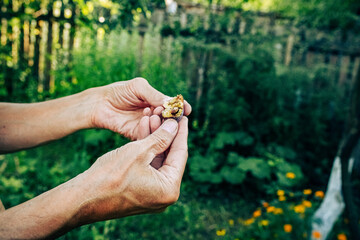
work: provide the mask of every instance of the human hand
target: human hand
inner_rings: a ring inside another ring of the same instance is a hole
[[[127,81],[114,83],[103,87],[95,88],[100,97],[93,108],[91,116],[91,123],[92,127],[105,128],[121,134],[133,140],[141,139],[143,136],[143,132],[140,128],[140,121],[143,116],[160,115],[162,108],[162,104],[170,98],[155,89],[143,78],[137,78]],[[189,115],[191,111],[191,106],[185,100],[184,115]]]
[[[77,224],[81,225],[87,223],[142,213],[158,212],[163,210],[178,199],[180,191],[180,185],[188,155],[187,151],[188,119],[184,116],[179,123],[171,119],[164,122],[155,132],[144,139],[129,143],[100,157],[93,165],[93,166],[81,175],[83,184],[79,187],[86,193],[86,198],[77,216]],[[164,161],[161,166],[157,169],[150,164],[156,156],[165,152]]]

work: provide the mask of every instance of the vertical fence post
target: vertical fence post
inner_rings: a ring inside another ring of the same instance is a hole
[[[287,43],[285,57],[285,65],[288,66],[290,65],[292,58],[292,53],[295,37],[293,34],[290,34],[287,40]]]
[[[340,73],[338,83],[339,85],[343,85],[346,81],[348,75],[348,71],[350,62],[350,56],[346,55],[343,55],[341,59]]]

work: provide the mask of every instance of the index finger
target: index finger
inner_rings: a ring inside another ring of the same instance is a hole
[[[188,134],[188,119],[184,116],[179,123],[179,127],[178,132],[170,148],[166,159],[164,160],[163,165],[159,170],[167,175],[175,175],[174,178],[181,180],[183,175],[187,160],[188,156],[188,146],[187,142]]]
[[[192,109],[191,105],[185,100],[184,101],[184,115],[187,116],[191,113]]]

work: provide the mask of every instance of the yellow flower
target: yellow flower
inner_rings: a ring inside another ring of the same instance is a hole
[[[286,199],[286,197],[284,196],[279,196],[279,201],[285,201]]]
[[[268,208],[269,207],[269,203],[267,202],[263,202],[262,205],[263,207]]]
[[[255,218],[261,216],[261,210],[259,209],[255,211],[254,210],[253,217]]]
[[[285,232],[290,233],[292,230],[292,225],[290,224],[285,224],[284,227],[283,226]]]
[[[321,238],[321,233],[318,231],[313,231],[312,236],[314,237],[312,238],[319,239]]]
[[[250,225],[255,222],[253,221],[256,219],[253,218],[249,218],[251,219],[248,219],[244,221],[244,225]]]
[[[224,229],[220,229],[222,230],[217,230],[216,233],[217,236],[224,236],[226,234],[226,230]]]
[[[339,240],[347,240],[347,238],[345,234],[343,233],[339,234],[338,233],[337,238]]]
[[[286,177],[290,179],[293,179],[297,176],[292,172],[287,172],[286,175]]]
[[[315,194],[316,197],[320,198],[324,198],[324,192],[322,191],[316,191]]]
[[[282,214],[283,214],[283,209],[279,208],[275,208],[274,213],[275,215]]]
[[[268,226],[269,224],[269,220],[261,220],[260,223],[260,225],[264,226]]]
[[[284,196],[285,194],[284,190],[277,190],[277,195],[280,196]]]
[[[269,213],[274,212],[275,208],[274,206],[269,206],[267,209],[268,214]]]
[[[297,213],[304,213],[305,211],[305,207],[302,205],[297,205],[294,207],[294,211]]]
[[[312,207],[312,203],[311,202],[307,200],[303,200],[302,204],[304,207],[311,208]]]
[[[234,221],[235,220],[231,219],[228,221],[230,226],[233,226],[234,225]]]
[[[310,189],[304,189],[303,192],[304,195],[310,195],[312,192],[312,190]]]

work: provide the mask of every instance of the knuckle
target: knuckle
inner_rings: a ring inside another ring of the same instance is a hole
[[[160,136],[158,135],[160,134],[154,134],[152,135],[153,139],[153,144],[151,145],[152,149],[156,150],[157,151],[165,150],[167,148],[168,142],[167,144],[167,139]]]
[[[141,77],[138,77],[133,79],[135,84],[141,84],[139,85],[149,84],[147,80],[146,79]]]

